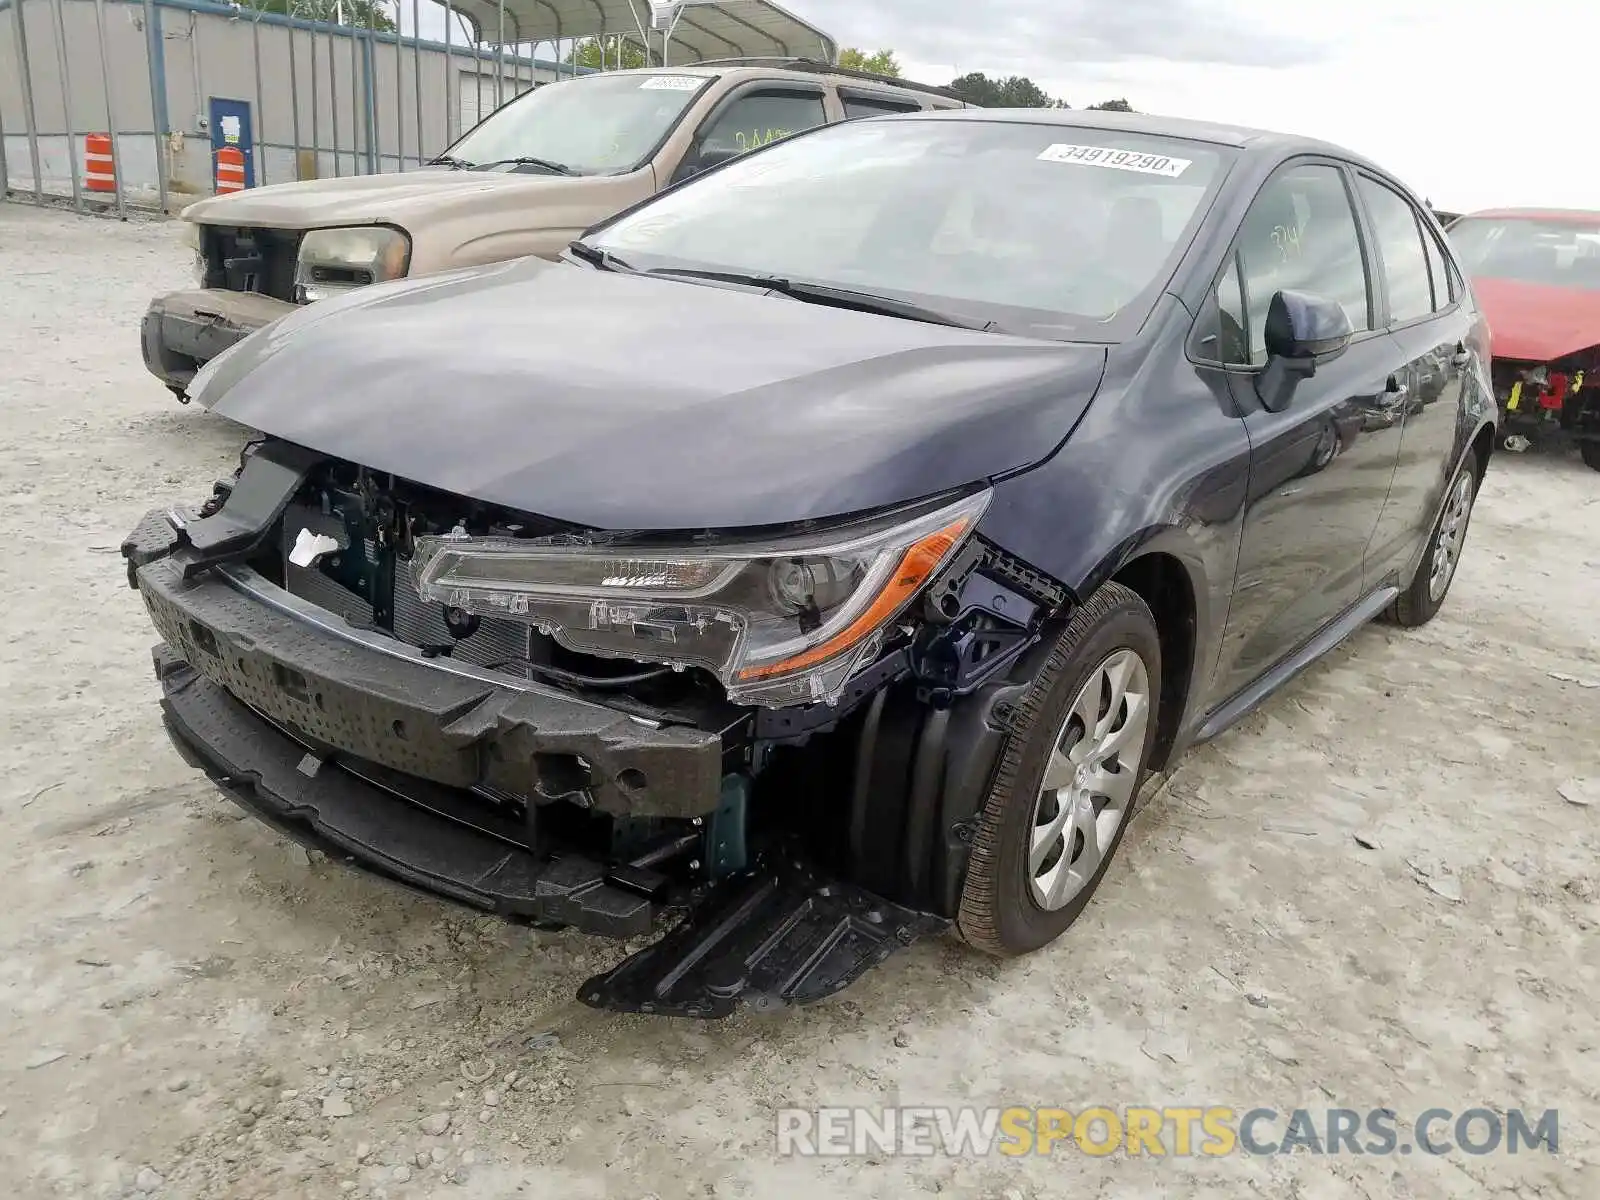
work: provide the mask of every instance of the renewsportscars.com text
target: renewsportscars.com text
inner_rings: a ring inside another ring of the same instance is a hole
[[[921,1106],[917,1107],[784,1109],[777,1113],[775,1136],[779,1155],[822,1156],[942,1155],[955,1157],[1016,1156],[1079,1153],[1090,1155],[1202,1156],[1303,1154],[1330,1155],[1409,1155],[1559,1153],[1559,1115],[1557,1110],[1428,1107],[1407,1117],[1388,1107],[1273,1110],[1264,1106],[1241,1110],[1220,1106],[1093,1106],[1077,1110],[1049,1107],[966,1108]]]

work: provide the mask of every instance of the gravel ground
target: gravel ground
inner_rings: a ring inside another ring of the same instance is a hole
[[[0,1187],[15,1196],[261,1196],[865,1197],[1356,1197],[1597,1196],[1600,1165],[1600,804],[1573,803],[1600,788],[1600,477],[1565,459],[1503,456],[1491,471],[1456,588],[1440,619],[1416,634],[1370,628],[1236,730],[1186,758],[1137,821],[1097,901],[1061,945],[1001,966],[944,941],[914,948],[833,1001],[795,1015],[702,1025],[593,1014],[570,1000],[576,984],[616,954],[603,942],[516,929],[375,884],[303,853],[238,813],[174,755],[160,727],[148,651],[154,636],[115,554],[121,536],[152,503],[195,499],[237,454],[240,431],[175,403],[139,363],[136,323],[151,292],[186,283],[185,257],[170,224],[119,224],[0,203],[0,527],[11,634],[0,647],[0,828],[14,852],[0,894]],[[779,1105],[975,1104],[1312,1106],[1560,1109],[1561,1156],[1295,1156],[778,1159],[772,1137]]]

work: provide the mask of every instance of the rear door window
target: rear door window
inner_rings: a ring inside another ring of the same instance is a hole
[[[1443,253],[1435,237],[1424,228],[1423,235],[1432,287],[1433,311],[1438,312],[1448,308],[1456,298]]]
[[[858,94],[841,92],[840,97],[847,119],[922,111],[922,105],[914,98]]]
[[[1426,316],[1435,310],[1427,252],[1420,223],[1410,202],[1389,187],[1364,175],[1359,178],[1358,186],[1371,218],[1381,265],[1387,285],[1391,323],[1400,324]]]

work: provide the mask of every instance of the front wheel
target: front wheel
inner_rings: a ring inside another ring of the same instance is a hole
[[[1136,593],[1118,584],[1106,584],[1072,616],[1021,702],[980,820],[958,913],[957,930],[975,948],[1000,956],[1013,956],[1040,948],[1062,934],[1078,917],[1099,885],[1124,834],[1156,735],[1162,667],[1158,632],[1150,610]]]
[[[1584,463],[1595,471],[1600,471],[1600,440],[1585,440],[1580,443],[1580,452]]]

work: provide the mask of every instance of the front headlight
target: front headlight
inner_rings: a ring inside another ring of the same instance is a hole
[[[196,221],[183,221],[183,240],[191,255],[191,267],[197,288],[205,288],[209,273],[204,247],[202,226]]]
[[[308,303],[342,294],[361,286],[403,277],[409,265],[410,239],[400,229],[378,226],[320,229],[307,232],[301,240],[295,275],[295,299],[301,303]]]
[[[417,538],[417,587],[422,599],[480,615],[526,621],[577,652],[707,669],[719,678],[733,702],[774,707],[838,700],[851,676],[877,656],[885,630],[970,535],[991,496],[985,491],[913,517],[895,516],[815,534],[760,543],[662,548],[610,543],[567,543],[467,537],[463,534]]]

